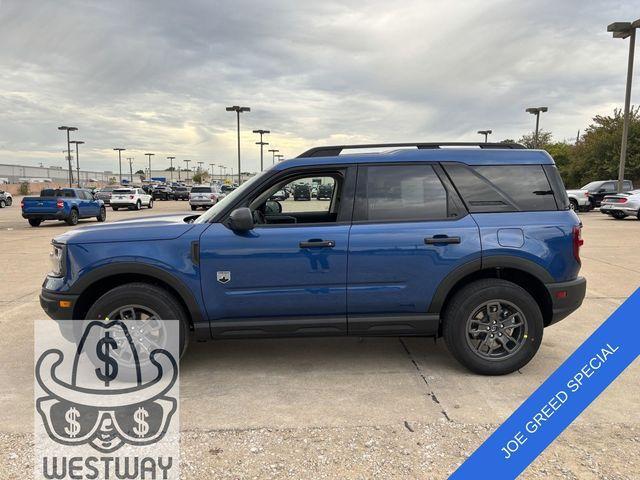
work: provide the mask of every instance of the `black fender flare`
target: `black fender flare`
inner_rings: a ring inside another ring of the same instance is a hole
[[[172,274],[156,266],[137,262],[118,262],[98,267],[82,276],[71,286],[69,293],[72,294],[81,295],[90,287],[103,279],[117,275],[127,274],[142,275],[154,278],[168,285],[177,292],[186,306],[191,317],[195,332],[198,338],[206,330],[207,337],[209,337],[209,321],[204,317],[193,293],[182,281]]]
[[[520,270],[534,276],[544,284],[552,283],[556,280],[541,266],[530,260],[520,257],[509,255],[490,255],[470,261],[460,266],[448,274],[439,285],[432,299],[427,313],[440,314],[445,301],[448,295],[457,284],[466,277],[472,274],[486,269],[507,268]]]

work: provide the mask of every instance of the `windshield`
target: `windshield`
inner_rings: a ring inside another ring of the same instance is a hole
[[[597,181],[595,182],[591,182],[582,187],[581,186],[581,190],[590,190],[602,183]]]
[[[220,200],[207,211],[195,220],[194,223],[204,223],[208,222],[228,205],[232,203],[247,190],[252,188],[253,185],[257,183],[271,172],[269,168],[251,178],[240,186],[228,194],[227,196]]]

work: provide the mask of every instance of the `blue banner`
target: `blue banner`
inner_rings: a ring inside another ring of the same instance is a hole
[[[640,289],[638,289],[483,443],[449,478],[456,480],[482,478],[488,471],[493,479],[515,479],[594,399],[640,355],[640,342],[636,333],[640,324]],[[575,321],[579,327],[579,317]]]

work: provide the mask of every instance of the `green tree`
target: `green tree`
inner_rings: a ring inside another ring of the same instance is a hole
[[[538,148],[542,149],[546,146],[552,143],[553,138],[551,132],[539,130],[538,139]],[[531,133],[523,135],[517,142],[521,144],[528,148],[535,148],[535,132],[531,132]]]

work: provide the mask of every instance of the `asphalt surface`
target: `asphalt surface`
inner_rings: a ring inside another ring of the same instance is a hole
[[[195,478],[445,478],[601,324],[640,284],[640,220],[614,220],[595,211],[581,215],[584,225],[583,274],[588,280],[587,296],[581,309],[560,323],[545,330],[542,346],[533,361],[519,372],[503,377],[482,377],[471,374],[456,363],[439,340],[414,338],[333,338],[224,341],[191,345],[183,361],[180,381],[183,478]],[[13,206],[0,211],[0,271],[3,285],[0,294],[0,438],[0,478],[23,478],[25,468],[31,468],[33,409],[33,321],[45,318],[36,298],[47,270],[50,238],[95,220],[84,220],[76,227],[50,221],[35,229],[21,218],[18,197]],[[640,469],[640,418],[637,414],[640,391],[640,367],[638,362],[627,369],[525,473],[523,478],[636,478]],[[153,210],[108,212],[108,221],[167,212],[192,212],[186,202],[156,202]],[[287,208],[306,208],[310,203],[286,201]]]

